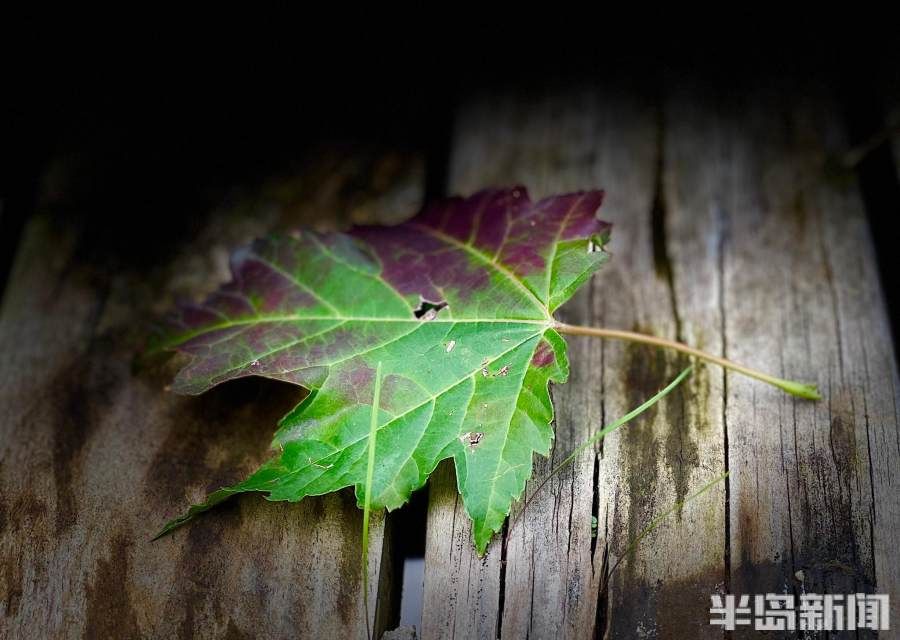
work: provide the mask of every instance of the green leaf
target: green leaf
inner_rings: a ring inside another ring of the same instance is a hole
[[[548,454],[552,443],[553,408],[547,385],[567,380],[566,344],[554,328],[553,312],[604,263],[609,226],[595,218],[603,192],[562,195],[532,203],[523,188],[483,191],[467,199],[450,199],[429,208],[409,222],[393,227],[356,227],[346,234],[305,232],[261,240],[232,256],[233,280],[200,305],[181,307],[156,339],[157,349],[177,349],[190,357],[174,381],[173,390],[194,395],[233,378],[255,375],[287,381],[309,388],[310,394],[281,420],[273,442],[277,455],[242,483],[221,489],[165,526],[160,536],[237,492],[260,491],[272,500],[297,500],[354,485],[359,505],[392,509],[400,507],[444,459],[454,458],[459,491],[472,522],[477,551],[483,552],[494,532],[498,532],[532,472],[533,453]],[[375,442],[371,495],[367,495],[368,443]],[[376,369],[381,364],[380,402],[373,409]],[[373,414],[377,433],[370,438]]]

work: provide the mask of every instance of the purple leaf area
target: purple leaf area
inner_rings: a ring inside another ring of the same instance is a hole
[[[403,294],[418,294],[428,300],[445,300],[448,288],[462,294],[485,286],[490,277],[490,270],[484,268],[488,263],[499,266],[520,281],[533,295],[535,300],[547,307],[551,272],[548,267],[560,242],[607,235],[611,225],[596,219],[596,212],[604,198],[601,190],[549,197],[532,204],[524,188],[486,190],[468,198],[453,198],[430,206],[416,218],[398,227],[359,227],[350,232],[372,246],[384,267],[383,277]]]
[[[316,392],[283,419],[275,439],[282,453],[243,483],[214,494],[207,503],[192,508],[188,517],[238,491],[266,491],[272,499],[293,499],[355,485],[358,497],[365,492],[360,463],[371,426],[374,371],[380,364],[385,378],[377,427],[378,470],[372,490],[372,506],[395,508],[423,483],[439,461],[453,456],[465,505],[475,524],[473,534],[480,551],[500,525],[531,474],[532,454],[550,452],[552,411],[547,383],[565,381],[568,370],[563,339],[555,332],[552,314],[604,261],[609,225],[595,218],[604,193],[593,191],[554,196],[533,203],[523,187],[484,190],[468,198],[453,198],[430,205],[417,217],[394,227],[357,226],[346,233],[300,233],[265,238],[234,254],[231,264],[233,279],[200,304],[183,306],[171,315],[154,346],[183,352],[189,359],[172,384],[179,393],[199,393],[228,380],[254,374],[304,386]]]

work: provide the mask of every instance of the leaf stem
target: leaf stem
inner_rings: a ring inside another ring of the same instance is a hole
[[[563,334],[607,338],[645,344],[671,349],[698,359],[716,364],[726,369],[732,370],[750,377],[772,385],[792,395],[806,399],[817,400],[822,399],[816,386],[799,382],[781,379],[743,365],[672,340],[635,332],[614,329],[580,326],[557,322],[552,327]]]

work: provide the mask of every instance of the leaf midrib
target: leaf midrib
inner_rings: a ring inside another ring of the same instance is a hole
[[[382,317],[352,316],[319,316],[286,315],[282,316],[273,316],[255,317],[209,325],[190,333],[180,335],[157,348],[166,348],[184,343],[198,336],[217,331],[240,326],[284,322],[313,321],[322,321],[333,320],[341,323],[354,322],[389,323],[406,323],[473,324],[477,323],[542,325],[550,328],[553,324],[552,316],[546,319],[494,318],[469,318],[437,317],[428,321],[414,318]]]

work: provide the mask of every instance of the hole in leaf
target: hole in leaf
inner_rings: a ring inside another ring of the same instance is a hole
[[[437,315],[439,311],[447,307],[448,305],[447,301],[432,302],[422,298],[418,307],[413,311],[416,318],[425,321],[433,320]]]
[[[470,448],[475,449],[482,440],[484,436],[484,432],[469,432],[460,436],[460,441],[464,444],[469,446]]]

